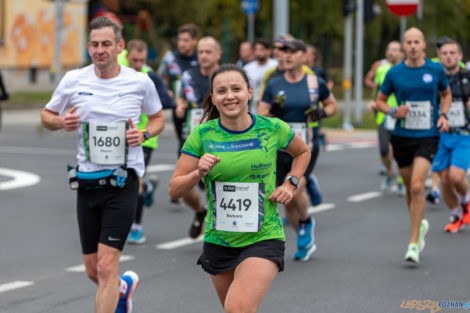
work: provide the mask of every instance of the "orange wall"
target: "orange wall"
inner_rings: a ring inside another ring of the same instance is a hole
[[[5,45],[0,48],[0,67],[49,67],[53,64],[54,54],[55,13],[53,1],[43,0],[5,0],[5,19],[1,23],[5,23]],[[71,4],[65,3],[64,12],[61,53],[63,65],[75,66],[83,63],[85,58],[86,44],[87,5],[79,3]]]

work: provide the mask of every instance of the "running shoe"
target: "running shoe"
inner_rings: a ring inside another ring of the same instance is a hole
[[[407,253],[406,251],[405,257],[405,261],[416,263],[416,264],[419,263],[419,256],[420,252],[419,249],[418,244],[414,243],[410,243],[408,246]]]
[[[406,196],[406,188],[404,184],[402,183],[398,183],[397,186],[397,192],[399,196]]]
[[[156,176],[151,176],[146,182],[146,186],[144,194],[144,206],[147,207],[151,207],[154,201],[154,193],[158,185],[158,177]]]
[[[206,214],[206,211],[203,207],[203,211],[201,212],[196,213],[190,227],[189,234],[190,237],[194,239],[200,236],[202,232],[203,228],[204,219]]]
[[[137,287],[139,283],[139,277],[135,272],[131,271],[127,271],[120,277],[127,283],[127,287],[125,293],[120,295],[120,296],[117,308],[115,312],[118,313],[132,313],[132,299],[131,297]]]
[[[132,230],[132,228],[127,239],[127,242],[131,244],[142,244],[146,241],[146,237],[142,235],[144,234],[143,233],[141,229],[138,229]]]
[[[463,211],[463,215],[462,218],[463,224],[470,224],[470,202],[462,206]]]
[[[457,216],[451,216],[450,219],[450,223],[445,226],[445,231],[448,232],[452,233],[456,233],[461,229],[463,229],[465,225],[464,224],[463,220],[461,219]]]
[[[394,179],[394,176],[392,175],[390,175],[386,174],[381,184],[381,191],[384,192],[389,191],[391,186]]]
[[[314,244],[309,247],[311,248],[305,249],[299,249],[295,252],[294,256],[294,260],[305,261],[309,260],[310,257],[316,249],[316,245]]]
[[[312,205],[314,206],[318,205],[322,203],[322,196],[317,178],[314,174],[312,174],[308,176],[307,183],[307,192],[309,196]]]
[[[433,204],[438,204],[440,201],[440,197],[439,190],[434,189],[430,191],[426,197],[427,201]]]
[[[418,241],[419,251],[420,252],[422,252],[425,246],[425,237],[429,230],[429,223],[427,219],[423,218],[421,223]]]
[[[300,221],[298,230],[297,239],[297,246],[298,250],[306,249],[307,250],[311,248],[315,243],[314,237],[315,221],[312,217],[309,217],[309,223],[301,222]]]

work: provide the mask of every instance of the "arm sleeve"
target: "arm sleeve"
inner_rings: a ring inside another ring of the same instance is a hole
[[[72,89],[69,82],[70,77],[69,73],[66,73],[55,90],[54,91],[52,96],[50,100],[46,105],[46,109],[57,113],[60,115],[67,109],[70,104],[70,100],[73,93]]]
[[[388,96],[389,95],[393,93],[394,91],[392,80],[392,75],[393,75],[391,70],[390,69],[387,73],[383,82],[379,89],[383,94]]]
[[[277,118],[272,119],[274,120],[277,125],[277,133],[279,136],[279,148],[281,149],[285,149],[287,148],[294,137],[295,133],[289,125],[283,121]]]
[[[330,96],[330,92],[326,84],[325,80],[321,79],[323,78],[317,76],[319,89],[319,100],[324,100],[326,99]]]
[[[199,131],[200,125],[199,125],[194,128],[194,129],[190,134],[186,140],[180,152],[194,157],[200,158],[203,154],[202,144],[199,135]]]
[[[148,75],[154,84],[161,102],[163,109],[167,109],[175,107],[173,100],[170,96],[166,87],[163,81],[159,75],[155,72],[149,72]]]
[[[262,95],[262,101],[268,103],[272,104],[273,102],[272,89],[272,85],[269,81],[268,84],[266,86]]]
[[[438,86],[439,90],[443,91],[443,90],[447,89],[447,88],[449,85],[448,79],[444,69],[442,68],[443,69],[439,70],[439,82]]]
[[[142,75],[142,83],[144,91],[144,97],[143,101],[142,112],[151,115],[155,114],[162,110],[162,105],[158,94],[154,84],[146,74],[139,73],[139,75]]]

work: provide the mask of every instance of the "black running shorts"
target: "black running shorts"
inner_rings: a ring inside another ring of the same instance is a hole
[[[216,275],[222,273],[235,269],[241,262],[250,257],[256,257],[266,259],[274,262],[278,267],[280,272],[284,270],[284,258],[285,242],[280,240],[276,240],[264,240],[242,248],[227,247],[205,242],[203,246],[203,251],[197,262],[205,271],[212,275]]]
[[[293,157],[286,152],[278,150],[277,153],[276,176],[276,186],[282,185],[287,175],[291,170],[292,165],[293,161]],[[311,152],[311,157],[308,166],[303,176],[307,178],[310,175],[314,168],[319,154],[319,147],[315,147]]]
[[[135,216],[139,186],[139,180],[134,170],[128,168],[128,180],[123,188],[107,187],[102,189],[92,190],[78,190],[77,195],[77,214],[80,237],[83,254],[89,254],[97,252],[98,246],[98,242],[115,248],[122,251]]]
[[[404,137],[393,135],[391,137],[391,142],[393,149],[393,153],[394,157],[398,164],[399,168],[407,167],[413,164],[413,160],[417,157],[422,157],[427,159],[431,164],[438,149],[439,137],[415,138]]]

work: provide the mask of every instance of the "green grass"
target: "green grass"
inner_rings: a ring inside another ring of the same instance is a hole
[[[43,107],[50,99],[52,95],[52,91],[20,91],[22,92],[17,92],[10,94],[10,97],[8,101],[2,103],[2,107],[9,109],[35,108],[39,107]]]

